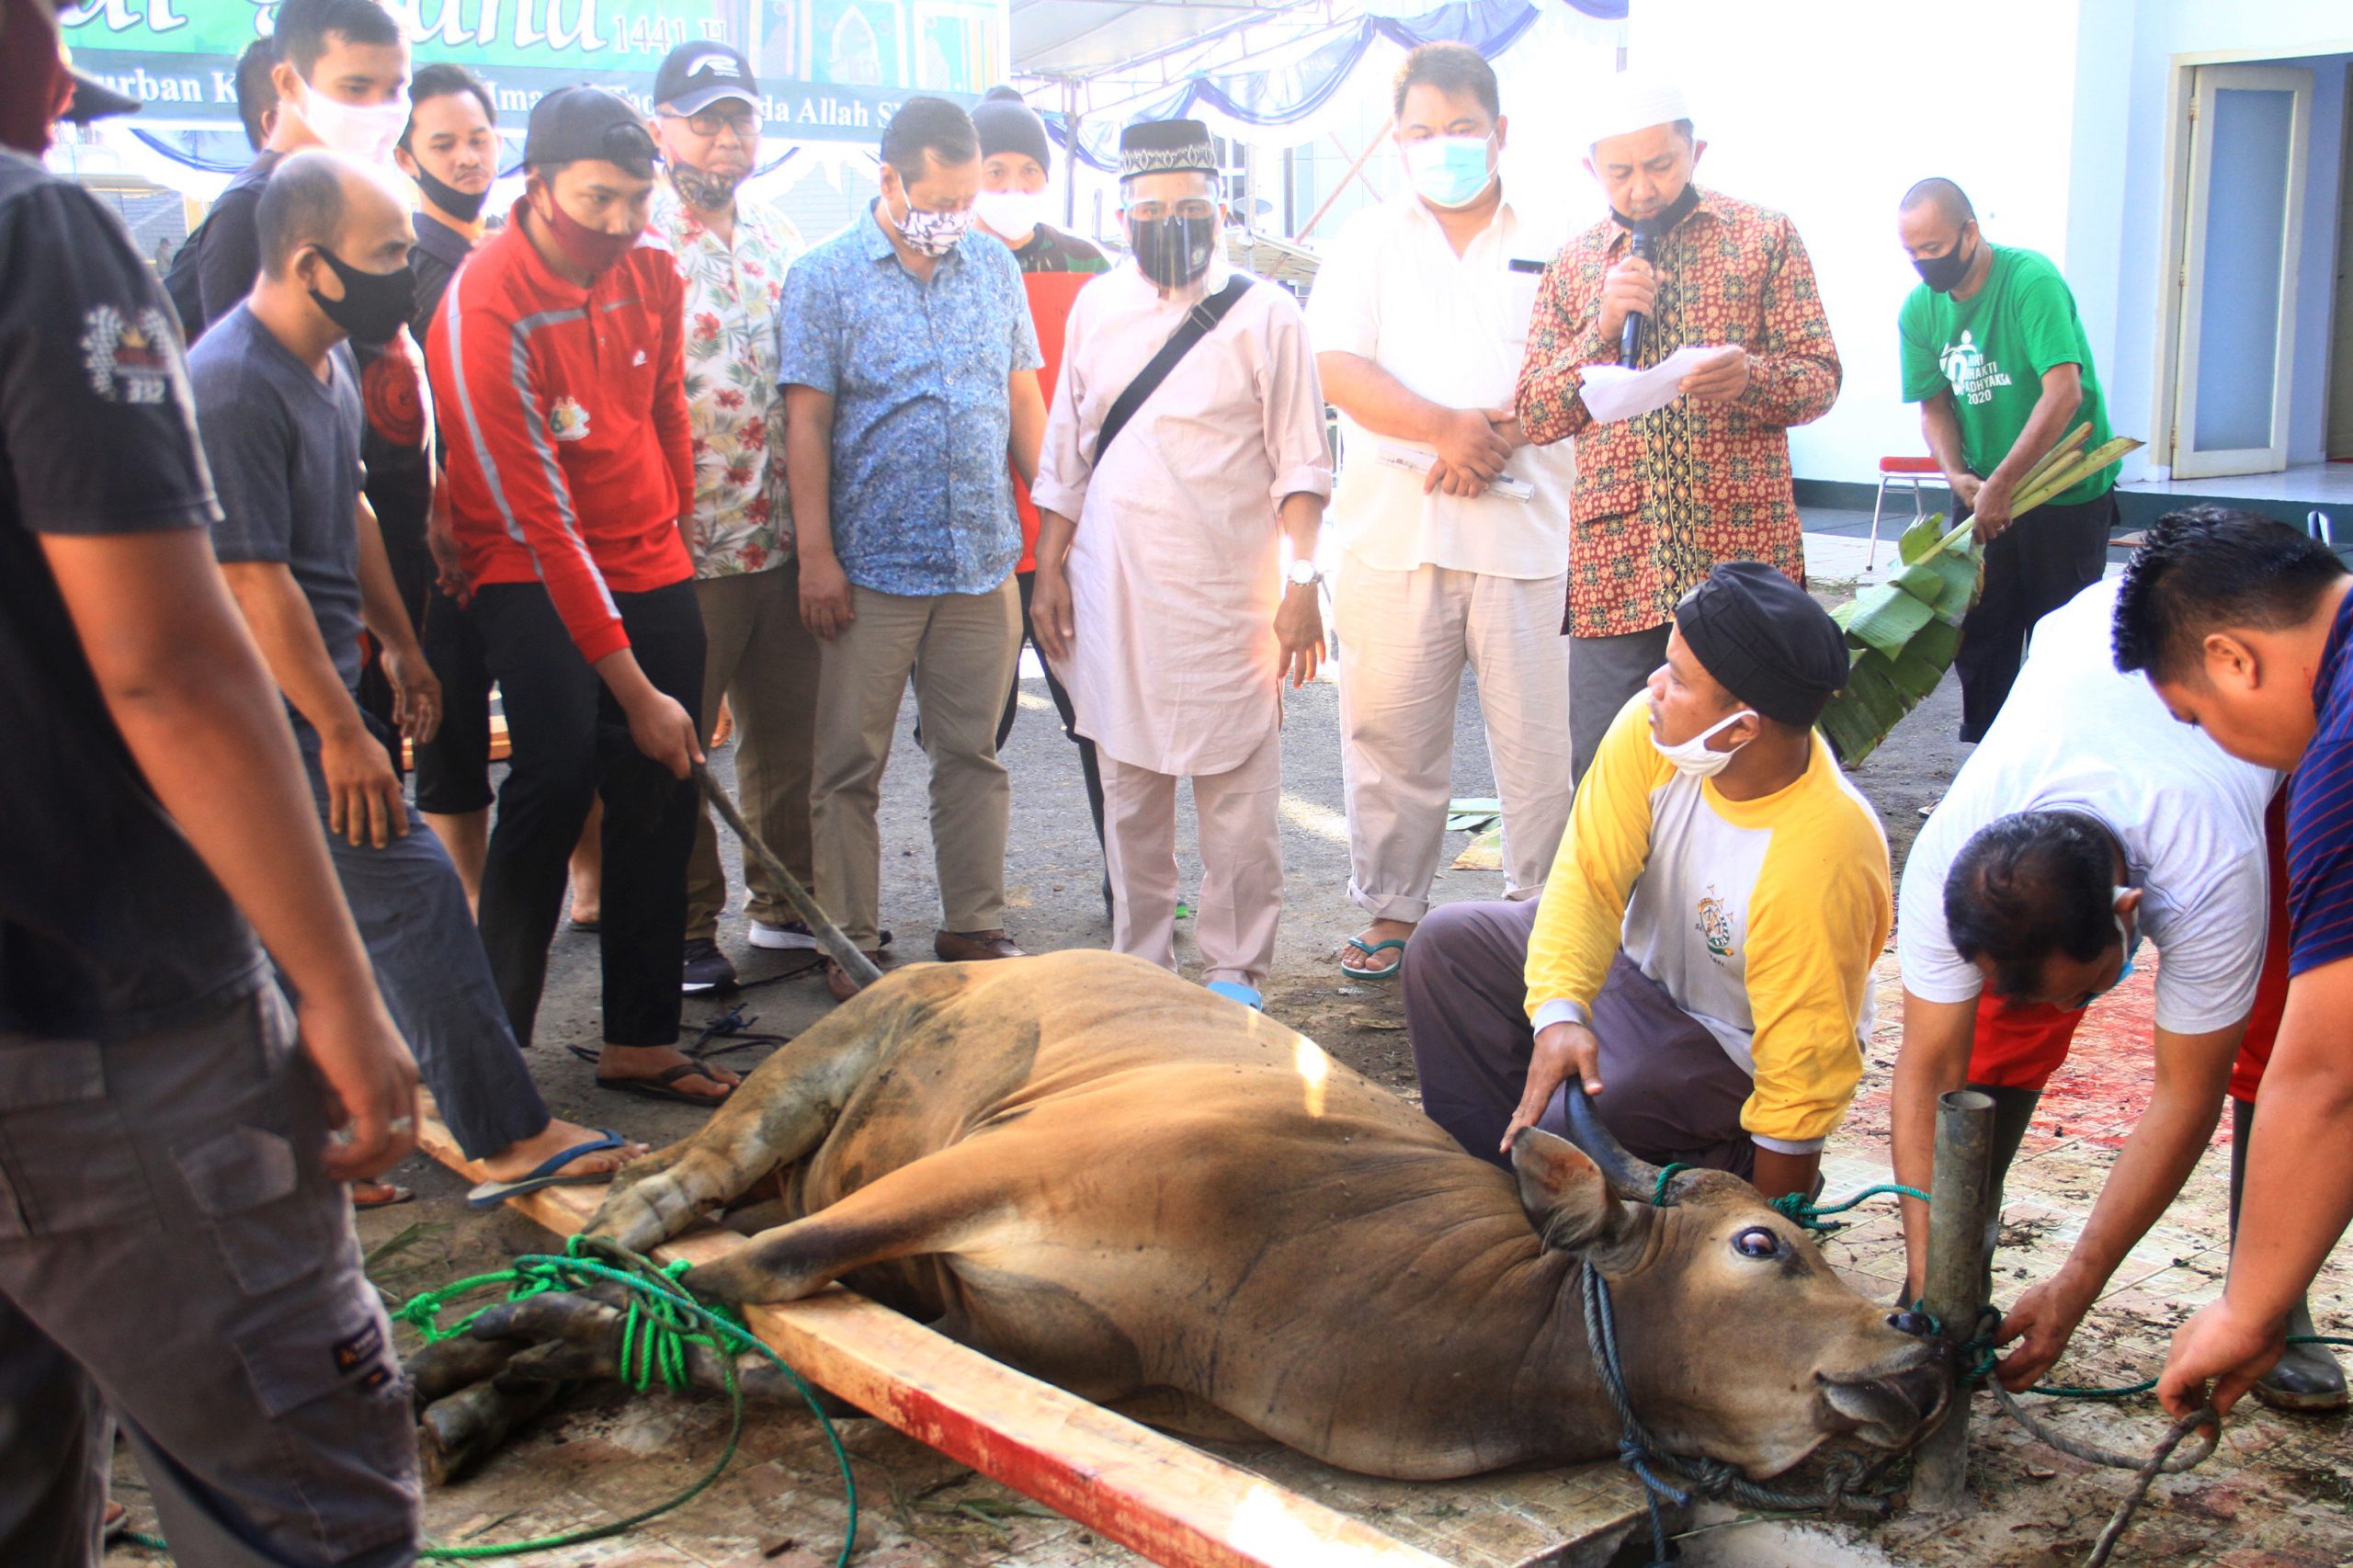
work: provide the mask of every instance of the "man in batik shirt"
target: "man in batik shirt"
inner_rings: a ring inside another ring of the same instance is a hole
[[[1568,606],[1573,776],[1581,778],[1615,717],[1663,662],[1675,606],[1721,561],[1762,560],[1803,585],[1802,540],[1792,490],[1787,428],[1822,417],[1836,400],[1842,370],[1808,257],[1789,217],[1693,185],[1693,169],[1702,152],[1683,92],[1669,84],[1620,76],[1590,117],[1586,168],[1606,192],[1611,215],[1571,240],[1542,278],[1517,392],[1517,411],[1529,439],[1540,445],[1576,437],[1577,475],[1572,495]],[[1620,363],[1630,313],[1643,316],[1633,364],[1653,367],[1686,345],[1711,349],[1664,408],[1627,420],[1596,424],[1580,393],[1586,368]],[[1638,239],[1647,243],[1649,261],[1633,254]]]
[[[687,540],[708,642],[700,722],[709,745],[724,700],[735,722],[738,790],[749,823],[805,886],[811,879],[810,790],[817,650],[800,616],[798,573],[780,458],[784,408],[774,378],[776,322],[785,273],[803,246],[790,222],[736,190],[756,165],[761,119],[760,95],[743,55],[722,43],[690,42],[670,51],[657,74],[652,129],[668,175],[654,193],[651,231],[675,253],[685,286],[685,379],[695,465],[694,524]],[[715,943],[727,888],[711,817],[704,812],[690,867],[682,985],[689,994],[733,985],[733,966]],[[813,948],[813,941],[761,868],[747,858],[749,942],[759,949]]]

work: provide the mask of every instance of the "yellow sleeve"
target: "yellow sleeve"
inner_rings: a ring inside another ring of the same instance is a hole
[[[1875,821],[1842,791],[1802,822],[1778,826],[1760,873],[1751,914],[1745,978],[1753,1021],[1754,1088],[1742,1111],[1742,1126],[1754,1138],[1797,1154],[1817,1148],[1844,1119],[1862,1073],[1858,1030],[1872,982],[1872,965],[1885,945],[1892,925],[1891,877],[1885,843]]]
[[[1526,960],[1527,1010],[1532,1022],[1547,1004],[1567,1000],[1588,1011],[1619,949],[1628,901],[1650,855],[1652,821],[1651,793],[1672,768],[1650,741],[1646,697],[1638,693],[1613,722],[1576,791],[1568,828],[1544,888]]]

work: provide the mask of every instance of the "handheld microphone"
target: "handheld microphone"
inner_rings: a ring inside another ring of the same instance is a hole
[[[1620,366],[1630,369],[1637,366],[1646,318],[1642,312],[1629,312],[1624,322]],[[1660,234],[1650,221],[1639,221],[1631,227],[1630,256],[1654,263]]]

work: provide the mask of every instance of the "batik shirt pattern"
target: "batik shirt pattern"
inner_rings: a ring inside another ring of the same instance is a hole
[[[1700,403],[1685,396],[1636,419],[1596,425],[1579,395],[1583,368],[1617,362],[1620,345],[1598,333],[1599,297],[1607,272],[1627,255],[1630,232],[1608,218],[1571,240],[1542,277],[1515,401],[1525,432],[1539,444],[1577,437],[1565,631],[1583,637],[1636,633],[1667,623],[1677,602],[1721,560],[1758,559],[1802,584],[1803,559],[1786,430],[1824,415],[1835,402],[1843,374],[1810,261],[1792,223],[1785,215],[1706,190],[1696,208],[1665,237],[1655,262],[1662,282],[1638,363],[1647,368],[1683,346],[1743,346],[1750,357],[1748,387],[1731,403]]]
[[[782,398],[775,381],[776,332],[786,274],[805,247],[790,221],[758,204],[739,200],[732,248],[704,224],[699,214],[666,186],[655,189],[651,231],[675,256],[685,288],[684,355],[695,477],[693,528],[687,541],[699,579],[772,570],[791,555],[794,540],[785,486]]]

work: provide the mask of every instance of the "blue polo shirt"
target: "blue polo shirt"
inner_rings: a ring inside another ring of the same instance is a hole
[[[1002,243],[973,231],[940,260],[928,285],[907,272],[871,207],[847,229],[808,252],[788,273],[779,321],[778,381],[822,390],[834,397],[830,517],[834,549],[849,581],[870,591],[911,597],[983,593],[1001,585],[1020,559],[1022,540],[1008,479],[1009,375],[1042,365],[1017,263]]]
[[[2341,601],[2312,688],[2317,727],[2291,778],[2287,822],[2289,881],[2290,973],[2292,977],[2353,955],[2353,657],[2348,657],[2348,641],[2353,641],[2353,593]]]

